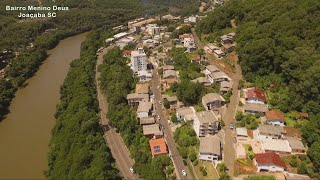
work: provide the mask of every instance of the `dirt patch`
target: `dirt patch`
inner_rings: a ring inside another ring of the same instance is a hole
[[[300,130],[293,127],[284,127],[285,131],[286,131],[286,135],[288,136],[301,138],[302,136],[302,134]]]

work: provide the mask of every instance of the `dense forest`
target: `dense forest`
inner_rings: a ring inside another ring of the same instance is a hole
[[[132,76],[132,70],[126,64],[127,58],[122,57],[122,53],[119,48],[115,47],[106,54],[104,58],[104,63],[98,68],[101,72],[101,77],[100,82],[102,90],[106,94],[108,103],[108,113],[107,115],[110,121],[110,125],[116,128],[120,132],[123,139],[130,152],[131,155],[135,162],[134,166],[135,172],[139,174],[144,179],[165,179],[167,173],[169,175],[173,173],[173,168],[165,168],[168,167],[172,167],[170,157],[163,155],[152,159],[149,143],[149,139],[143,136],[142,128],[136,118],[135,108],[129,107],[127,103],[126,96],[133,91],[136,81]]]
[[[320,15],[320,1],[316,0],[272,0],[268,1],[256,0],[251,0],[249,4],[247,0],[230,0],[222,7],[216,9],[197,25],[197,32],[203,40],[214,41],[219,41],[219,36],[228,31],[235,31],[237,44],[236,49],[244,75],[245,79],[255,85],[265,89],[268,93],[268,100],[270,105],[275,108],[279,108],[285,112],[291,111],[308,112],[311,116],[310,121],[306,120],[302,128],[303,136],[305,141],[309,147],[308,156],[313,163],[307,165],[308,169],[304,172],[314,177],[319,177],[320,161],[320,137],[319,128],[320,120],[319,116],[320,110]],[[237,25],[236,29],[232,29],[230,21],[234,19]]]

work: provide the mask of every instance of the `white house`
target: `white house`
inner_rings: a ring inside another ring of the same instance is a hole
[[[217,160],[221,160],[222,158],[222,153],[221,142],[220,138],[216,135],[214,136],[202,137],[200,138],[199,157],[200,160],[210,161]]]
[[[227,74],[221,71],[219,72],[214,72],[210,74],[209,74],[206,76],[211,83],[218,82],[226,81],[230,81],[231,79]]]
[[[194,115],[193,120],[193,127],[198,137],[202,137],[211,134],[209,135],[213,135],[217,133],[220,127],[219,119],[218,118],[213,112],[209,111],[203,111],[199,112],[196,112]]]
[[[152,107],[152,103],[150,102],[140,102],[137,110],[137,117],[140,118],[144,118],[149,116],[151,112]]]
[[[256,131],[257,137],[255,138],[259,140],[270,139],[281,139],[283,138],[283,134],[285,134],[285,131],[283,127],[279,126],[266,125],[262,124],[263,125],[260,125]]]
[[[285,164],[281,159],[279,155],[275,153],[262,153],[260,154],[255,154],[254,163],[257,168],[257,172],[265,172],[263,171],[272,172],[282,172],[287,169],[286,165]]]

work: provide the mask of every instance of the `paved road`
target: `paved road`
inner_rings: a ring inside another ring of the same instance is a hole
[[[161,106],[159,102],[161,99],[161,91],[156,87],[160,86],[160,78],[158,74],[156,69],[154,69],[153,72],[153,77],[151,83],[153,93],[155,97],[154,100],[154,105],[156,110],[156,114],[158,114],[161,118],[159,123],[163,125],[164,125],[164,134],[170,153],[172,156],[172,160],[176,170],[177,178],[178,179],[192,179],[189,172],[186,177],[182,176],[182,170],[184,170],[188,172],[188,169],[183,163],[182,157],[180,155],[177,149],[177,146],[173,138],[172,133],[167,120],[164,115],[162,108],[162,104]]]
[[[224,161],[229,170],[229,174],[232,178],[234,174],[234,165],[236,157],[235,150],[233,143],[233,137],[234,139],[233,131],[229,129],[231,122],[236,123],[234,119],[236,113],[239,100],[239,93],[238,88],[239,82],[242,78],[242,74],[240,66],[236,63],[236,73],[232,75],[233,85],[233,93],[230,99],[230,102],[224,114],[223,115],[223,119],[225,123],[225,142],[223,150],[224,150]]]
[[[120,175],[125,179],[139,179],[137,176],[131,173],[130,168],[134,163],[132,159],[131,159],[128,151],[125,145],[122,140],[121,136],[112,128],[110,127],[108,131],[105,132],[104,137],[108,146],[111,150],[112,156],[115,158],[117,166],[120,172]],[[108,106],[106,99],[106,97],[102,94],[98,84],[98,80],[100,76],[100,74],[97,70],[98,66],[103,63],[103,56],[114,46],[108,46],[110,47],[106,48],[98,55],[96,67],[96,75],[97,93],[97,97],[99,102],[100,112],[101,125],[108,125],[108,120],[106,116],[107,112]]]

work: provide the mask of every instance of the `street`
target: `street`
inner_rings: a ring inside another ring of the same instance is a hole
[[[107,145],[111,150],[112,156],[114,157],[121,176],[125,179],[140,179],[135,174],[131,173],[130,168],[131,167],[132,167],[134,163],[130,156],[128,151],[121,137],[113,128],[109,127],[109,130],[105,131],[104,135]],[[100,74],[98,71],[98,66],[103,63],[103,56],[114,46],[110,46],[107,48],[103,49],[103,51],[98,55],[96,67],[96,76],[97,94],[98,102],[99,102],[101,125],[103,126],[108,125],[108,120],[106,116],[108,107],[108,104],[106,98],[102,93],[99,87],[99,80]]]
[[[222,118],[224,120],[225,124],[225,143],[223,148],[224,154],[224,161],[226,165],[229,170],[228,172],[231,177],[235,176],[234,175],[234,164],[236,159],[235,150],[233,143],[233,131],[229,127],[232,121],[234,125],[236,123],[234,119],[236,113],[239,100],[239,89],[238,91],[239,82],[242,78],[242,74],[241,69],[239,64],[236,64],[236,73],[232,75],[233,87],[232,91],[232,95],[230,98],[230,102]]]
[[[169,126],[168,121],[165,117],[162,109],[162,105],[158,102],[161,100],[161,92],[158,86],[160,86],[160,78],[158,74],[156,69],[154,69],[153,72],[152,83],[151,81],[152,86],[152,90],[154,94],[155,98],[154,99],[154,105],[156,110],[156,114],[158,114],[161,118],[159,123],[163,125],[164,125],[164,136],[168,146],[170,154],[172,155],[172,160],[176,170],[177,175],[177,179],[192,179],[189,172],[186,177],[182,176],[182,170],[188,171],[188,168],[183,164],[183,160],[179,153],[177,149],[177,146],[173,138],[171,130]]]

